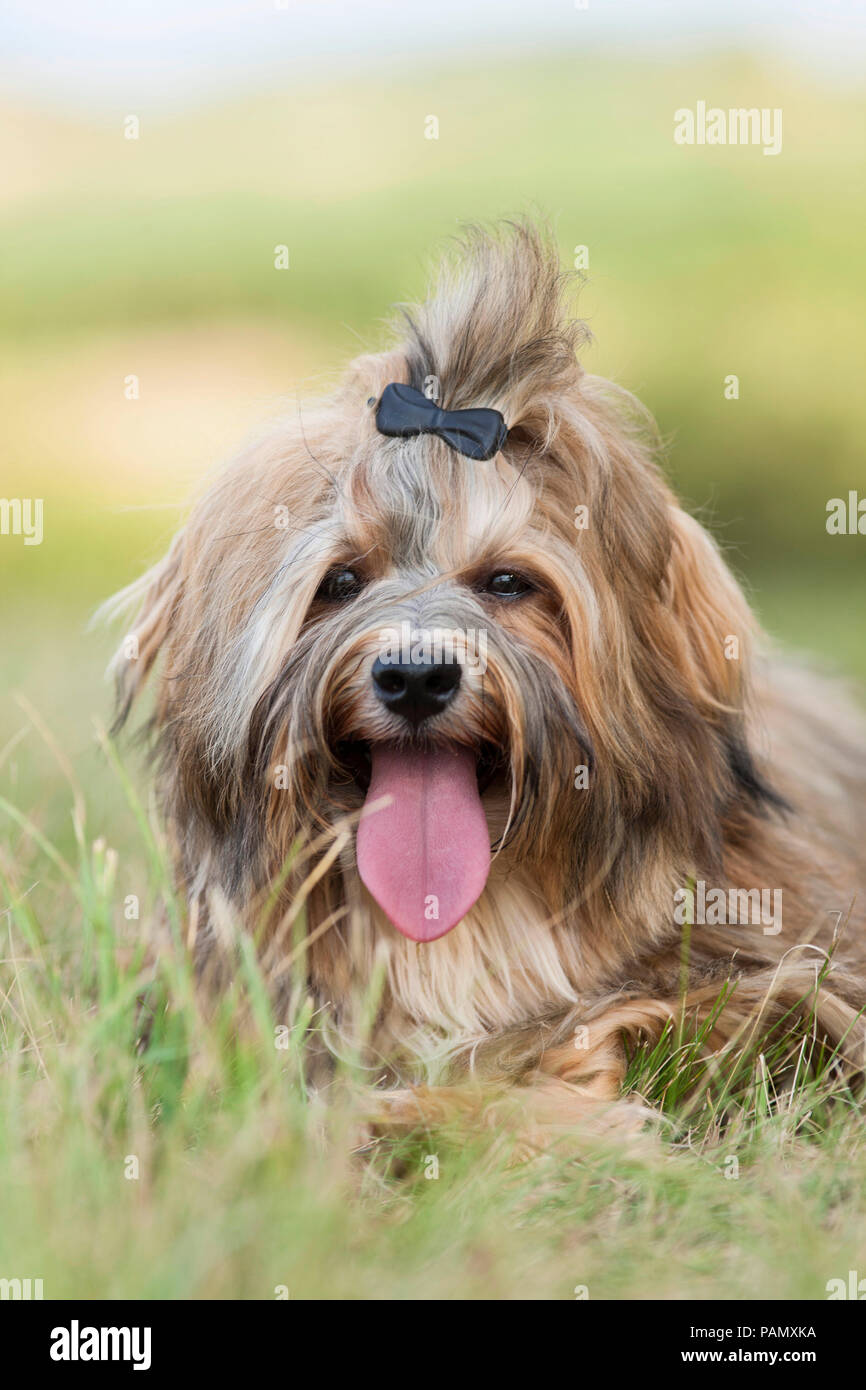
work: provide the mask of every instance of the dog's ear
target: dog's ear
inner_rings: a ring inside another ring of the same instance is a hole
[[[175,538],[166,556],[130,586],[118,594],[105,605],[101,615],[109,618],[133,612],[135,616],[111,664],[110,673],[114,676],[116,689],[115,732],[123,726],[134,702],[144,686],[169,633],[179,604],[183,585],[184,536],[182,531]]]
[[[666,598],[677,628],[678,667],[688,684],[694,705],[721,736],[728,766],[736,785],[753,805],[765,811],[785,812],[790,809],[784,798],[776,791],[751,746],[748,715],[751,651],[757,624],[745,597],[707,531],[678,507],[671,507],[672,545],[666,581]]]
[[[678,629],[678,664],[697,706],[705,713],[742,708],[755,623],[743,593],[720,554],[715,543],[701,525],[675,504],[670,510],[672,544],[665,583],[665,598]]]

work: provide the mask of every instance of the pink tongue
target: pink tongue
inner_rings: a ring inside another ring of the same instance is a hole
[[[431,941],[449,932],[465,915],[484,889],[490,866],[490,846],[486,820],[477,788],[475,756],[468,750],[455,748],[426,751],[404,751],[384,745],[372,746],[372,777],[357,833],[357,861],[362,881],[393,923],[406,937],[417,942]],[[375,809],[374,803],[390,797],[390,803]]]

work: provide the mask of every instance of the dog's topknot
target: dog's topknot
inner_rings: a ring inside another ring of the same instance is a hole
[[[565,298],[570,276],[562,270],[553,238],[526,222],[503,222],[492,231],[472,226],[456,242],[456,253],[442,262],[434,289],[425,304],[401,311],[409,334],[405,349],[410,384],[422,391],[431,376],[438,382],[438,403],[449,410],[485,404],[500,410],[511,425],[518,422],[531,402],[557,395],[572,386],[580,372],[575,353],[590,336],[585,324],[569,315]]]

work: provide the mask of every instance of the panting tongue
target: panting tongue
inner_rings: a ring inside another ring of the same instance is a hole
[[[477,786],[475,756],[467,749],[402,750],[386,745],[373,745],[371,782],[357,832],[357,859],[361,879],[392,922],[408,938],[417,942],[432,941],[450,931],[465,915],[484,889],[490,866],[490,845],[486,820]],[[373,805],[390,797],[388,805]]]

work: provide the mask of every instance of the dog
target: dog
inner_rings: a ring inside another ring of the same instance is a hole
[[[862,880],[866,823],[866,733],[858,709],[838,686],[769,653],[741,590],[708,532],[680,506],[664,478],[652,420],[626,391],[586,372],[578,361],[589,332],[568,310],[568,283],[546,232],[520,222],[468,233],[445,261],[428,302],[403,313],[391,348],[353,361],[333,395],[268,428],[208,487],[162,561],[119,598],[136,615],[115,665],[121,727],[146,683],[155,686],[151,721],[161,799],[200,974],[225,979],[240,932],[254,937],[279,1018],[294,997],[312,1000],[326,1057],[355,1035],[365,1009],[377,1115],[434,1121],[471,1102],[478,1077],[518,1098],[541,1125],[569,1125],[619,1097],[632,1049],[687,1021],[706,1030],[705,1051],[718,1059],[760,1050],[792,1022],[831,1045],[850,1072],[863,1066],[866,965]]]

